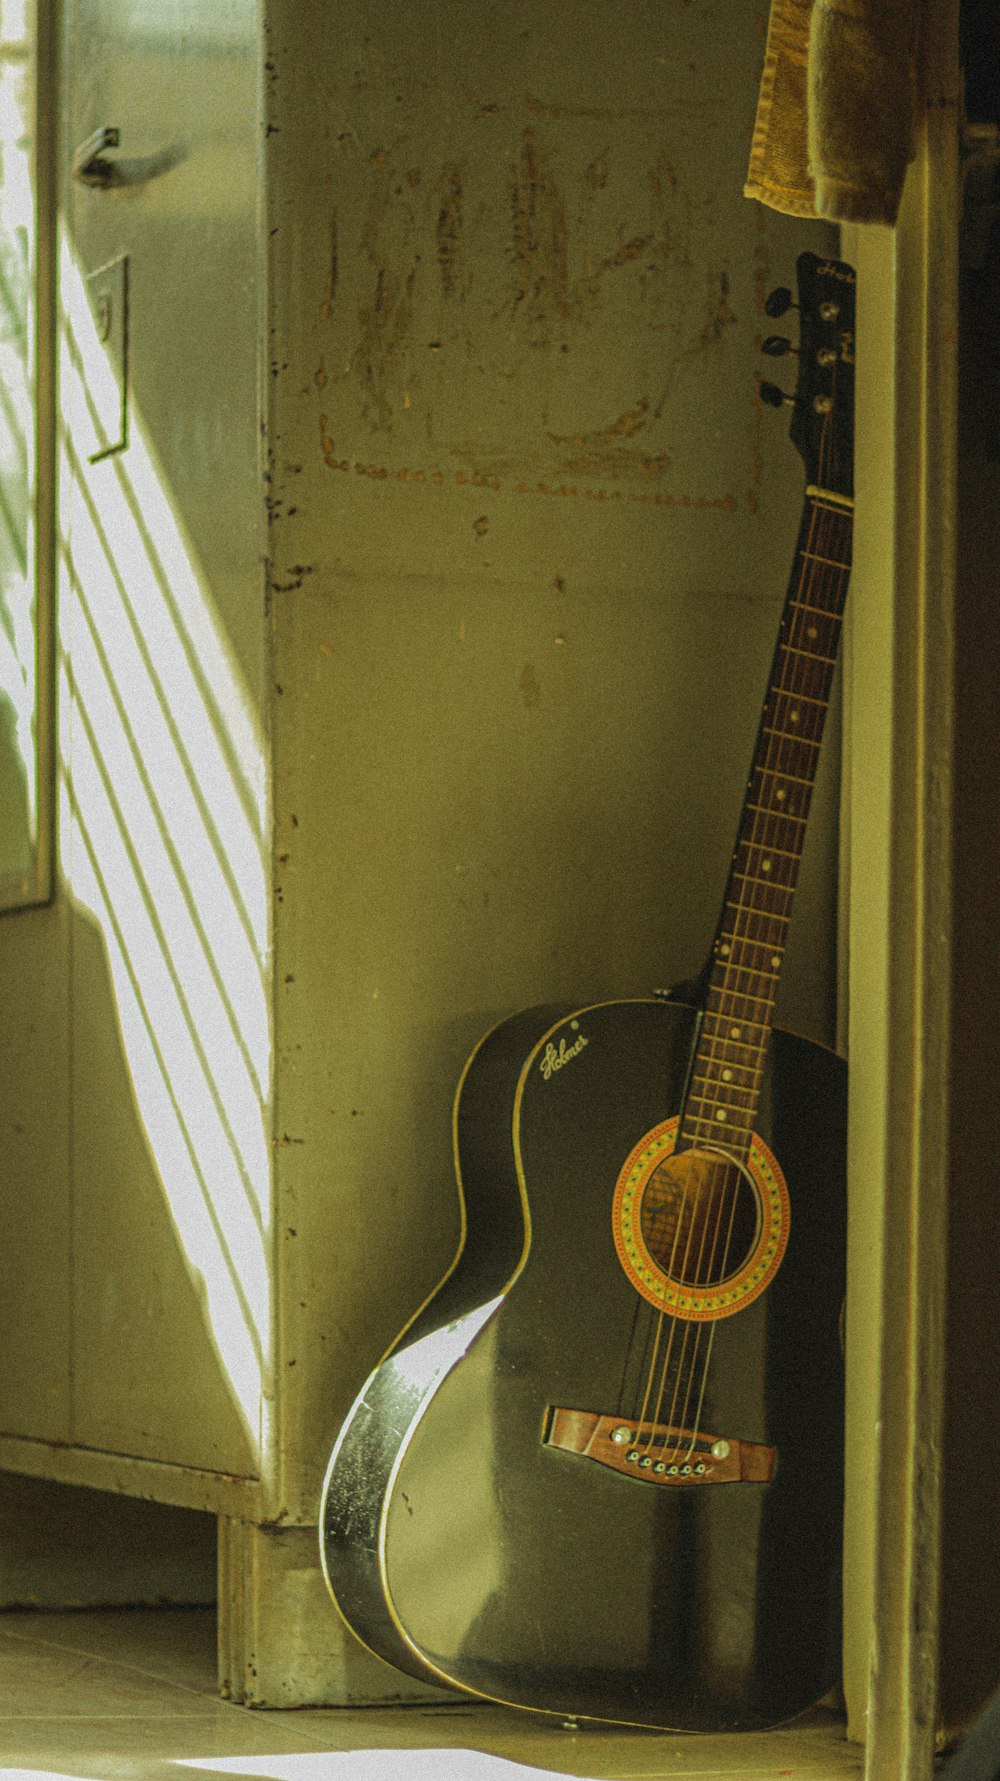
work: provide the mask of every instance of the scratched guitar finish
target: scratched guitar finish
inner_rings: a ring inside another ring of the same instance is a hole
[[[464,1238],[448,1275],[366,1383],[335,1443],[323,1494],[321,1548],[327,1584],[348,1624],[374,1652],[415,1676],[505,1703],[568,1716],[695,1730],[754,1729],[787,1720],[820,1698],[839,1679],[844,1387],[839,1329],[844,1295],[846,1066],[829,1050],[775,1028],[772,1019],[848,584],[852,523],[854,273],[844,264],[803,254],[798,263],[801,354],[791,434],[807,465],[806,502],[729,877],[697,1007],[662,998],[526,1010],[489,1033],[469,1059],[455,1102],[455,1144]],[[775,316],[792,302],[782,291],[768,301]]]

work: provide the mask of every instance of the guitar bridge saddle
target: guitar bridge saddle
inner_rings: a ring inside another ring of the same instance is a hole
[[[543,1444],[588,1459],[645,1482],[682,1488],[711,1483],[769,1482],[774,1474],[777,1455],[773,1447],[655,1422],[623,1422],[622,1417],[552,1406],[546,1415]]]

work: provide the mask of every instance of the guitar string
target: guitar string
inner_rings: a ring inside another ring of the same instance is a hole
[[[742,1181],[738,1157],[735,1166],[729,1164],[724,1174],[721,1194],[714,1195],[709,1184],[708,1213],[710,1218],[712,1199],[716,1202],[715,1222],[707,1268],[704,1266],[705,1232],[703,1236],[695,1279],[703,1283],[725,1278]],[[775,685],[779,695],[791,695],[800,703],[814,704],[822,710],[821,728],[828,700],[817,700],[804,692],[805,685],[817,685],[810,677],[818,667],[821,687],[826,677],[823,672],[825,663],[815,659],[824,652],[808,652],[800,649],[790,641],[796,633],[794,622],[788,625],[784,643],[780,677]],[[723,968],[718,998],[720,1005],[707,1061],[717,1061],[718,1029],[719,1021],[726,1018],[725,1002],[728,997],[738,1003],[733,1016],[740,1012],[739,1003],[746,998],[760,1001],[766,1006],[773,1002],[773,993],[768,996],[765,978],[773,975],[747,966],[737,966],[731,951],[729,961]],[[822,594],[833,591],[826,585],[834,579],[821,571],[817,574],[816,564],[835,567],[825,555],[827,534],[836,528],[827,513],[814,506],[810,514],[810,524],[802,550],[803,558],[797,592],[819,592],[818,581],[823,583]],[[767,838],[759,833],[761,814],[770,823],[771,817],[782,813],[770,811],[755,811],[743,840],[744,845],[743,880],[733,933],[734,939],[742,939],[739,929],[744,900],[743,890],[751,874],[748,870],[754,850],[763,848],[769,855],[780,852],[793,860],[797,869],[798,854],[770,847]],[[776,884],[770,887],[773,896],[767,899],[755,898],[756,908],[751,906],[749,912],[751,916],[763,907],[768,921],[787,919],[787,911],[774,909],[773,895],[778,892],[784,899],[794,893],[797,872],[793,868],[787,885]],[[711,1324],[691,1438],[685,1461],[690,1459],[697,1440],[715,1332],[714,1319]],[[680,1379],[675,1386],[674,1403],[669,1424],[683,1427],[688,1420],[688,1413],[700,1340],[700,1327],[682,1408],[677,1416],[675,1411],[679,1396]],[[715,1264],[719,1239],[726,1216],[725,1191],[725,1173],[731,1173],[734,1181],[729,1210],[722,1265],[716,1275]],[[748,1070],[751,1080],[749,1098],[753,1100],[762,1070],[766,1041],[759,1045],[760,1059]],[[754,985],[754,991],[740,991],[735,984],[731,973],[737,969],[749,976]],[[773,734],[764,757],[764,766],[769,770],[781,770],[781,759],[774,760]],[[778,756],[785,752],[789,741],[811,740],[806,738],[792,738],[784,731],[779,742]],[[695,1124],[707,1124],[707,1114],[695,1115]],[[748,1152],[752,1131],[752,1120],[746,1128]],[[702,1106],[715,1103],[703,1094],[700,1098]],[[796,684],[796,674],[802,678],[802,685]],[[741,1095],[746,1092],[745,1085],[740,1085]]]
[[[679,1430],[685,1426],[701,1343],[702,1325],[699,1320],[690,1366],[687,1375],[683,1406],[679,1408],[682,1383],[684,1379],[683,1367],[687,1348],[687,1339],[683,1345],[675,1381],[668,1425]],[[719,1020],[714,1017],[716,1011],[713,1011],[713,1029],[703,1060],[708,1068],[718,1061],[718,1049],[720,1042]],[[749,878],[745,870],[740,876],[740,885],[733,931],[738,935],[742,913],[749,896]],[[678,1442],[671,1463],[688,1463],[697,1439],[698,1430],[696,1417],[695,1426],[691,1432],[687,1460],[681,1460],[683,1443]],[[703,1405],[707,1379],[707,1371],[714,1339],[714,1322],[710,1325],[711,1337],[702,1375],[702,1385],[698,1399],[699,1407]],[[696,1129],[707,1122],[702,1098],[702,1113],[692,1119],[695,1145],[703,1135]],[[729,968],[728,964],[723,967],[723,984],[728,976]],[[721,1017],[724,996],[719,995],[720,1008],[718,1012]],[[733,1212],[738,1195],[738,1185],[733,1196]],[[661,1400],[666,1383],[665,1377],[661,1382]],[[751,899],[748,913],[753,914],[753,904]],[[700,1266],[695,1275],[696,1282],[701,1272]],[[783,659],[782,664],[782,678],[785,672],[785,663]],[[769,740],[768,753],[773,744]],[[757,822],[754,816],[751,828]],[[737,852],[741,845],[738,837]],[[695,1216],[692,1210],[691,1224]]]
[[[703,1323],[688,1319],[678,1320],[675,1315],[671,1320],[671,1332],[662,1364],[659,1388],[645,1447],[647,1455],[652,1449],[655,1429],[660,1423],[663,1400],[678,1321],[684,1321],[684,1333],[676,1367],[674,1388],[667,1428],[678,1430],[684,1428],[701,1345]],[[665,1312],[660,1310],[656,1339],[639,1419],[640,1426],[646,1419]],[[702,1383],[698,1398],[699,1407],[687,1457],[693,1452],[698,1433],[697,1422],[704,1396],[715,1331],[714,1322],[710,1324],[709,1344],[702,1373]],[[684,1189],[678,1214],[670,1260],[665,1271],[670,1278],[677,1278],[674,1272],[677,1245],[684,1222],[684,1212],[690,1190]],[[740,894],[733,931],[735,937],[739,937],[740,918],[749,888],[749,878],[744,868],[740,884]],[[691,1244],[695,1226],[694,1210],[688,1218],[683,1277],[688,1279]],[[794,659],[786,654],[781,665],[781,680],[775,690],[780,693],[791,690],[786,683],[787,668],[794,665]],[[692,1339],[692,1325],[694,1329],[694,1344],[686,1376],[687,1381],[683,1408],[678,1412],[681,1386],[684,1379],[688,1347]],[[703,1267],[706,1226],[703,1221],[701,1249],[694,1276],[696,1282],[705,1279]],[[706,1063],[718,1062],[717,1051],[720,1040],[716,1019],[716,1032],[712,1034]],[[739,1192],[739,1175],[730,1214],[728,1250]],[[810,514],[809,545],[818,542],[814,535],[817,517],[815,507]],[[713,1251],[714,1255],[724,1209],[720,1200]],[[728,965],[723,970],[724,981],[720,994],[720,1019],[722,1014],[721,1003],[725,1000]],[[755,814],[751,824],[751,833],[746,850],[749,855],[758,819]],[[682,1443],[678,1443],[671,1460],[674,1464],[681,1459]],[[766,760],[770,767],[773,748],[773,736],[768,745]],[[694,1125],[707,1123],[706,1117],[702,1115],[693,1118]],[[755,909],[751,902],[748,912],[751,917]],[[801,573],[798,591],[802,591]]]
[[[709,1090],[711,1066],[730,1055],[721,1034],[726,1019],[746,1021],[746,1001],[750,996],[768,1006],[767,985],[751,967],[748,973],[753,989],[738,990],[733,953],[742,951],[738,944],[758,912],[766,912],[768,935],[772,934],[778,899],[785,905],[784,886],[762,886],[760,873],[754,873],[755,855],[768,854],[768,841],[759,812],[754,812],[740,842],[741,887],[735,918],[730,925],[733,937],[718,987],[716,1015],[706,1061],[705,1089],[699,1102],[700,1111],[696,1118],[696,1140],[701,1136],[715,1101]],[[750,1068],[750,1093],[740,1092],[740,1100],[750,1101],[749,1119],[742,1129],[744,1136],[731,1147],[720,1145],[722,1152],[735,1152],[732,1161],[708,1172],[705,1220],[712,1221],[712,1197],[715,1201],[715,1217],[707,1269],[699,1265],[695,1278],[707,1284],[727,1277],[737,1210],[741,1195],[747,1191],[739,1153],[745,1146],[748,1157],[752,1138],[753,1113],[763,1067],[767,1028],[757,1021],[753,1028],[759,1055]],[[669,1418],[675,1427],[691,1427],[690,1443],[681,1463],[690,1464],[698,1440],[715,1335],[713,1319],[703,1363],[694,1416],[689,1420],[689,1411],[701,1346],[700,1333],[694,1347],[682,1405]],[[775,691],[779,695],[802,696],[800,682],[809,669],[787,652],[788,626]],[[765,766],[781,768],[790,753],[798,761],[800,751],[789,742],[782,723],[776,748],[774,733],[769,735],[763,758]],[[804,547],[809,554],[800,568],[799,591],[813,583],[810,559],[821,542],[824,528],[813,511]],[[714,1271],[724,1222],[727,1226],[721,1265]],[[679,1404],[680,1377],[675,1386],[674,1405]],[[712,1186],[720,1174],[719,1192],[712,1196]],[[755,882],[756,894],[747,895],[751,881]],[[719,1103],[721,1113],[728,1112],[730,1106]],[[775,709],[775,727],[781,721]],[[732,1181],[727,1194],[727,1177]]]
[[[815,595],[817,600],[832,596],[833,608],[821,607],[828,613],[839,644],[839,627],[842,617],[846,584],[839,581],[840,574],[849,574],[849,564],[841,561],[839,553],[834,557],[832,553],[836,547],[850,544],[851,524],[849,516],[845,516],[847,536],[841,539],[830,535],[838,532],[837,520],[831,510],[813,503],[805,544],[801,552],[803,559],[797,592]],[[781,647],[783,651],[780,676],[775,690],[781,697],[790,694],[797,700],[815,704],[820,713],[818,723],[819,734],[816,738],[792,737],[781,731],[778,751],[780,757],[788,742],[794,742],[793,756],[801,741],[811,742],[817,749],[822,736],[837,651],[828,657],[824,649],[822,662],[817,657],[817,652],[802,651],[790,643],[795,630],[795,620],[787,625],[787,634]],[[763,993],[760,997],[730,986],[730,972],[735,968],[731,950],[722,972],[722,981],[719,987],[720,1019],[725,1018],[723,1005],[727,996],[736,1002],[738,1015],[740,1002],[747,994],[773,1008],[773,994],[769,996],[761,974],[748,967],[741,967]],[[723,1216],[722,1197],[716,1219],[716,1231],[706,1280],[725,1279],[741,1183],[738,1158],[737,1167],[732,1170],[734,1181],[728,1231],[720,1270],[717,1277],[713,1272],[715,1250]],[[755,810],[745,840],[743,872],[747,872],[754,849],[774,852],[757,832],[761,814],[769,821],[774,813]],[[693,1432],[687,1458],[693,1453],[699,1431],[700,1417],[705,1395],[715,1329],[713,1320],[693,1424]],[[766,1035],[759,1047],[760,1054],[757,1064],[750,1069],[751,1081],[749,1097],[754,1108],[763,1070],[770,1030],[769,1021],[763,1029]],[[788,854],[794,861],[787,886],[770,885],[771,896],[780,891],[784,899],[792,898],[796,889],[799,854]],[[823,700],[811,699],[795,681],[796,672],[813,687],[818,683],[808,678],[818,668],[820,690],[827,692]],[[784,925],[789,918],[790,910],[776,911],[772,901],[765,913],[769,924],[776,919]],[[686,1421],[692,1381],[690,1378],[680,1421]],[[734,928],[734,939],[737,933],[743,902],[742,887]],[[752,1140],[752,1112],[751,1123],[746,1129],[747,1156]],[[824,422],[821,437],[820,465],[823,461],[822,453],[828,423]],[[765,754],[765,762],[769,762],[773,744],[773,732]],[[717,1032],[712,1037],[713,1047],[717,1042]],[[701,1123],[706,1123],[706,1116],[701,1114]],[[796,661],[801,654],[802,665]]]
[[[821,689],[825,681],[824,666],[833,664],[835,657],[827,658],[823,650],[805,650],[790,641],[795,633],[794,616],[787,628],[780,678],[775,689],[779,696],[793,695],[800,703],[813,704],[821,711],[820,733],[825,717],[829,697],[820,701],[805,691],[811,673],[818,668]],[[809,529],[804,547],[798,594],[831,591],[826,584],[836,581],[836,575],[822,574],[825,568],[841,569],[840,561],[826,557],[826,537],[836,529],[837,514],[827,506],[815,503],[811,509]],[[767,980],[775,974],[748,966],[737,966],[730,954],[730,962],[723,967],[722,981],[718,988],[719,1007],[706,1063],[718,1062],[719,1024],[726,1017],[724,1004],[727,997],[739,1001],[741,997],[760,1001],[766,1007],[773,1004],[773,991],[769,996]],[[767,848],[767,841],[758,833],[761,815],[768,824],[775,816],[780,822],[794,814],[761,807],[754,812],[748,832],[744,837],[744,859],[740,896],[731,938],[758,947],[768,943],[754,940],[748,930],[740,934],[740,921],[743,914],[744,894],[748,886],[750,857],[755,849]],[[681,1428],[686,1421],[702,1332],[701,1323],[697,1324],[694,1350],[691,1359],[683,1410],[675,1415],[692,1321],[685,1319],[685,1333],[679,1360],[672,1407],[667,1427]],[[704,1265],[706,1228],[703,1224],[699,1256],[693,1278],[703,1283],[716,1278],[713,1270],[719,1237],[725,1216],[724,1188],[717,1198],[718,1206],[707,1269]],[[780,758],[793,742],[797,748],[802,741],[809,743],[812,739],[782,731],[779,735],[778,758],[774,758],[774,734],[770,737],[759,778],[782,776],[784,764]],[[695,1449],[715,1332],[714,1319],[710,1325],[709,1335],[688,1458]],[[660,1386],[647,1444],[647,1452],[652,1445],[654,1428],[658,1425],[671,1353],[676,1332],[677,1317],[671,1317],[671,1330],[663,1365]],[[718,1278],[724,1278],[730,1250],[742,1177],[737,1169],[733,1171],[735,1179],[723,1253],[723,1264]],[[665,1315],[661,1309],[657,1319],[656,1334],[639,1421],[645,1421]],[[793,866],[788,885],[774,884],[768,888],[786,899],[794,894],[801,848],[798,853],[773,847],[768,851],[792,858]],[[753,1099],[759,1087],[767,1040],[757,1046],[761,1054],[756,1064],[741,1068],[750,1076],[749,1092],[741,1084],[741,1092]],[[677,1244],[683,1224],[683,1212],[688,1190],[684,1191],[667,1272],[672,1276]],[[757,898],[758,909],[769,923],[776,919],[784,925],[788,918],[788,911],[776,911],[772,902],[769,908],[760,908],[762,900]],[[755,990],[739,992],[730,974],[736,969],[751,978]],[[689,1218],[686,1255],[689,1259],[694,1222],[693,1216]],[[834,628],[839,623],[836,602],[830,615]],[[707,1124],[707,1115],[694,1116],[693,1124]],[[701,1105],[712,1104],[711,1097],[701,1096]],[[802,686],[795,684],[796,670],[802,677]],[[749,918],[758,912],[751,904],[748,910]],[[750,1023],[766,1031],[766,1023]],[[775,943],[776,948],[784,947],[784,940]],[[745,1128],[748,1136],[752,1136],[752,1127]],[[812,779],[806,782],[811,792]],[[688,1277],[686,1259],[684,1278]],[[805,607],[813,603],[800,601]],[[675,1457],[681,1456],[679,1445]],[[838,542],[834,538],[831,550]]]
[[[662,1403],[671,1355],[679,1324],[683,1323],[683,1336],[681,1352],[677,1362],[678,1375],[684,1364],[684,1358],[690,1336],[690,1320],[682,1320],[669,1314],[670,1331],[660,1375],[660,1383],[655,1405],[649,1421],[649,1429],[643,1457],[649,1456],[653,1447],[656,1430],[661,1421]],[[637,1444],[642,1425],[645,1421],[655,1375],[656,1359],[661,1336],[668,1314],[661,1308],[657,1315],[657,1329],[644,1398],[637,1426]],[[668,1278],[675,1278],[677,1247],[683,1227],[684,1196],[682,1196],[680,1209],[676,1220],[670,1257],[664,1270]],[[691,1227],[689,1222],[686,1250],[682,1267],[686,1267],[691,1237]]]
[[[811,508],[809,527],[801,553],[804,559],[795,593],[792,603],[804,607],[801,594],[815,592],[834,595],[833,611],[825,608],[834,626],[839,622],[837,610],[837,576],[818,573],[810,566],[818,562],[837,571],[840,567],[840,560],[827,558],[825,550],[812,547],[825,546],[827,535],[836,529],[836,519],[829,507],[817,502]],[[776,984],[777,975],[765,971],[759,966],[739,964],[730,951],[728,962],[723,966],[722,981],[719,987],[719,1004],[710,1062],[731,1061],[719,1058],[716,1048],[719,1039],[718,1026],[727,1018],[736,1018],[742,1011],[740,1004],[748,999],[758,1000],[766,1007],[772,1007],[776,991],[769,992],[767,979],[773,976]],[[794,617],[783,643],[784,657],[776,690],[780,697],[790,695],[800,700],[807,699],[821,709],[824,717],[829,695],[827,684],[825,700],[815,700],[804,692],[805,684],[812,684],[807,677],[814,669],[819,668],[821,691],[827,678],[823,671],[825,666],[832,668],[836,655],[828,656],[825,650],[805,650],[791,640],[797,635]],[[788,885],[774,884],[772,890],[789,900],[794,893],[801,847],[795,852],[769,847],[766,835],[761,833],[761,816],[766,826],[776,817],[780,823],[789,816],[796,821],[805,821],[798,813],[780,812],[763,805],[755,809],[746,835],[743,871],[747,874],[754,850],[785,854],[795,862],[795,868],[789,875]],[[818,738],[793,737],[783,729],[778,746],[778,758],[774,758],[773,733],[764,759],[760,764],[760,778],[786,776],[783,771],[786,763],[781,757],[790,741],[797,747],[801,741],[818,746]],[[769,941],[756,939],[748,930],[740,933],[740,920],[743,910],[742,894],[729,939],[758,949],[768,947]],[[740,1091],[752,1097],[758,1086],[760,1064],[741,1065],[734,1059],[732,1065],[750,1076],[750,1085],[739,1084]],[[768,922],[787,922],[789,911],[776,909],[771,901],[770,908],[759,908]],[[749,977],[754,986],[753,990],[740,991],[732,974],[737,971]],[[822,469],[826,439],[821,434],[820,463]],[[774,942],[774,957],[778,958],[784,940]],[[803,676],[803,685],[793,683],[796,670]],[[736,1008],[727,1011],[725,1004],[727,997],[736,1003]],[[702,1097],[702,1105],[714,1105],[710,1097]],[[763,1028],[769,1023],[746,1022]],[[809,641],[808,628],[800,643]],[[752,874],[759,886],[761,882],[760,874]],[[811,792],[812,779],[805,782]],[[796,661],[802,657],[803,667]],[[824,436],[828,423],[824,422]],[[708,1123],[704,1115],[701,1123]],[[757,898],[758,906],[764,899]]]
[[[691,1337],[691,1320],[679,1318],[661,1308],[656,1315],[656,1333],[641,1407],[637,1419],[636,1444],[641,1445],[641,1429],[647,1418],[660,1342],[665,1323],[669,1320],[670,1330],[660,1374],[660,1382],[655,1405],[649,1418],[648,1432],[642,1458],[650,1456],[661,1421],[662,1403],[678,1326],[683,1325],[682,1347],[677,1362],[677,1378],[681,1376],[688,1344]],[[676,1218],[670,1256],[663,1267],[667,1278],[676,1279],[677,1246],[684,1228],[684,1209],[687,1195],[685,1191]],[[694,1222],[689,1219],[682,1270],[687,1270]],[[667,1425],[673,1426],[673,1411]]]

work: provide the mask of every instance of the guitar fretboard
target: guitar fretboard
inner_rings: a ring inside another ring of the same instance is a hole
[[[682,1118],[681,1143],[719,1142],[730,1152],[746,1156],[753,1128],[826,715],[829,704],[851,565],[852,505],[812,491],[807,498],[713,955],[707,998]]]

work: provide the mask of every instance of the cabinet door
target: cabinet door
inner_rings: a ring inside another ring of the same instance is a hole
[[[269,1344],[267,1106],[269,1091],[263,757],[259,719],[263,654],[257,530],[255,13],[243,0],[77,0],[68,20],[65,64],[69,148],[61,255],[63,852],[72,901],[75,1440],[84,1445],[213,1469],[253,1473],[259,1462],[260,1397]]]

